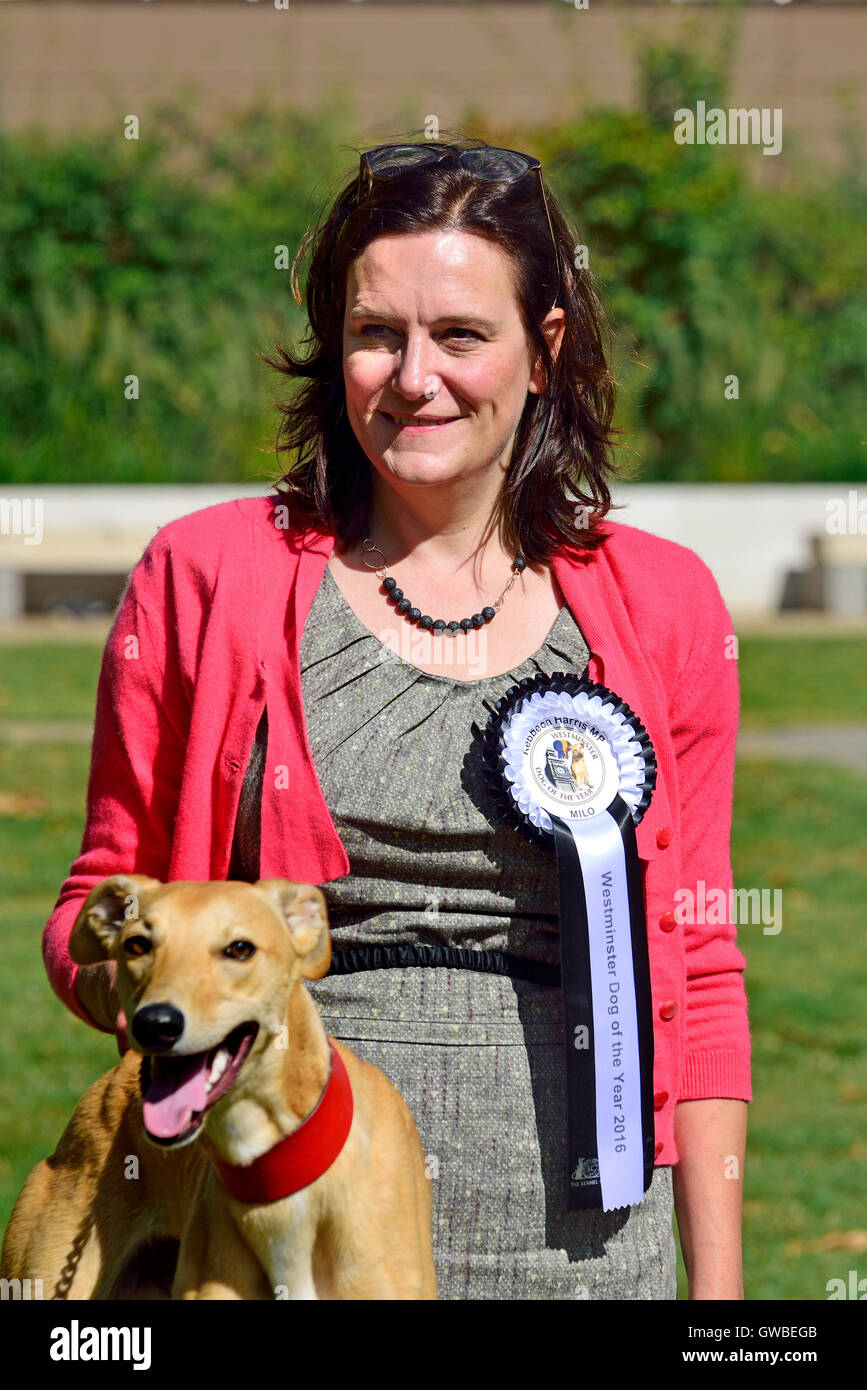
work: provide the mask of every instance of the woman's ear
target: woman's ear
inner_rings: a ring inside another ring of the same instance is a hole
[[[546,316],[541,325],[542,332],[545,334],[553,360],[557,359],[565,329],[565,311],[561,308],[552,308]],[[542,394],[546,386],[545,373],[541,361],[537,361],[528,385],[528,392],[535,394]]]

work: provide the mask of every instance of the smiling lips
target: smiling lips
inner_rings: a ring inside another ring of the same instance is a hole
[[[410,416],[394,415],[387,412],[381,412],[387,419],[401,429],[413,431],[429,431],[438,429],[455,422],[463,417],[450,417]]]

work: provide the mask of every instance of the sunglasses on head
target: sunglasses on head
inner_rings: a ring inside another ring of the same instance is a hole
[[[458,164],[477,177],[489,181],[515,182],[531,170],[538,175],[539,188],[553,246],[558,276],[558,291],[554,302],[556,306],[562,284],[560,257],[546,198],[539,159],[511,149],[483,146],[461,149],[456,146],[434,146],[423,144],[380,145],[361,154],[357,190],[357,204],[361,204],[375,179],[388,178],[416,166],[436,163],[446,159]]]

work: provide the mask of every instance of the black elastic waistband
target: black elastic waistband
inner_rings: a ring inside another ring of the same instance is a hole
[[[452,946],[427,946],[406,943],[397,945],[377,945],[349,948],[333,952],[331,965],[327,975],[346,974],[362,970],[416,966],[464,968],[509,976],[544,985],[561,986],[560,965],[530,960],[500,951]]]

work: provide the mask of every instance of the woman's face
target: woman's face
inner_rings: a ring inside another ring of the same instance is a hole
[[[377,471],[395,485],[432,485],[508,465],[512,443],[529,391],[543,389],[542,372],[534,372],[516,299],[510,258],[493,242],[466,232],[432,232],[382,236],[372,242],[349,268],[343,338],[343,362],[348,418],[361,446]],[[556,330],[565,315],[557,308],[545,320]],[[424,396],[427,384],[440,387],[433,399]],[[407,423],[405,417],[421,417],[416,425]]]

